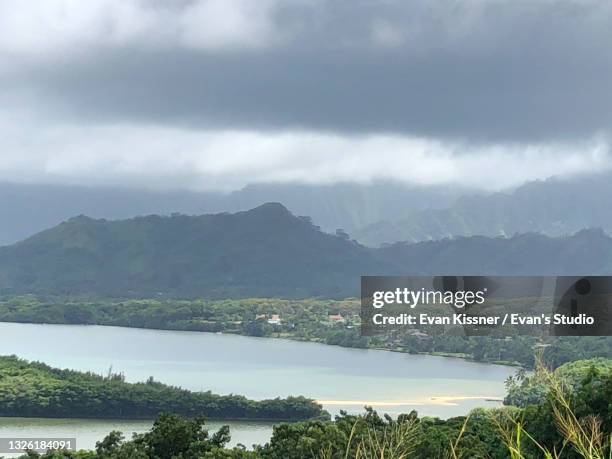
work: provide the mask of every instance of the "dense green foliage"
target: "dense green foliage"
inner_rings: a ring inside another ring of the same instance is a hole
[[[303,459],[390,458],[423,459],[456,457],[480,459],[505,459],[510,457],[507,433],[513,434],[520,424],[528,434],[518,438],[517,443],[522,453],[511,457],[535,459],[544,457],[543,450],[557,451],[560,458],[567,459],[600,457],[579,455],[574,445],[560,433],[554,412],[558,402],[550,391],[541,403],[524,408],[476,409],[469,416],[443,420],[436,418],[418,418],[416,411],[401,416],[394,420],[368,409],[361,415],[340,414],[334,421],[321,421],[315,420],[275,426],[272,437],[266,445],[256,445],[251,452],[242,447],[226,448],[230,433],[226,427],[211,435],[206,431],[202,419],[188,420],[164,414],[155,423],[150,432],[136,435],[129,441],[125,441],[120,433],[114,431],[97,444],[96,452],[48,453],[44,458],[115,459],[141,458],[161,459],[182,458]],[[587,373],[578,388],[572,392],[570,401],[573,414],[580,423],[594,417],[599,420],[600,432],[609,433],[612,429],[612,373],[600,371],[601,365],[609,366],[610,362],[599,361],[579,365],[595,368]],[[602,438],[602,450],[610,452],[608,439]],[[40,457],[34,453],[28,457]],[[508,431],[502,426],[511,426]]]
[[[490,421],[487,410],[477,410],[470,416],[465,433],[459,437],[466,418],[461,417],[444,420],[436,418],[418,418],[416,411],[400,416],[396,421],[386,416],[382,417],[370,409],[366,409],[365,414],[359,416],[344,414],[337,416],[334,422],[309,422],[293,424],[286,424],[276,427],[272,438],[268,444],[256,450],[261,458],[280,459],[296,459],[318,457],[317,452],[326,451],[329,458],[358,457],[360,447],[370,450],[376,450],[376,444],[385,443],[385,437],[390,447],[392,432],[399,430],[402,437],[408,437],[409,444],[402,445],[407,458],[424,459],[447,457],[450,452],[450,445],[459,438],[458,448],[463,451],[464,457],[477,458],[507,458],[506,452],[494,426]],[[371,444],[369,436],[376,436],[378,441]],[[361,457],[387,457],[372,454]],[[389,447],[388,457],[401,457],[392,455]],[[398,438],[395,442],[399,443],[405,438]]]
[[[288,300],[264,298],[225,300],[183,300],[161,299],[123,300],[74,300],[56,297],[40,298],[30,295],[0,298],[0,321],[11,322],[73,324],[92,324],[161,329],[231,333],[263,337],[277,337],[351,347],[363,348],[367,347],[414,353],[426,353],[464,357],[480,361],[519,364],[526,367],[533,367],[534,349],[544,345],[544,358],[548,365],[556,367],[570,361],[597,357],[612,358],[612,337],[577,337],[539,338],[528,336],[515,336],[511,338],[468,337],[442,333],[436,327],[424,328],[425,336],[411,334],[411,330],[402,329],[383,335],[368,338],[360,336],[359,301],[354,299],[340,301],[311,299],[301,300]],[[280,324],[270,324],[267,319],[279,314]],[[340,314],[343,320],[335,323],[329,316]]]
[[[193,392],[157,382],[151,378],[144,383],[127,383],[121,374],[100,375],[52,368],[42,363],[31,363],[13,356],[0,357],[0,416],[84,418],[138,418],[151,419],[163,412],[171,412],[191,417],[202,416],[215,419],[287,420],[301,420],[328,415],[314,401],[301,397],[256,401],[235,395],[218,395],[207,392]]]
[[[565,388],[568,394],[568,401],[572,406],[572,415],[581,421],[582,428],[588,429],[590,419],[596,419],[601,422],[598,430],[604,435],[610,436],[612,432],[612,371],[612,360],[600,361],[578,362],[559,373],[569,378],[569,382]],[[546,396],[536,400],[523,410],[523,416],[525,430],[531,433],[543,444],[547,445],[549,449],[562,450],[570,433],[559,430],[559,420],[555,416],[555,403],[549,391]],[[574,451],[570,447],[566,447],[562,457],[574,458],[582,457]],[[538,448],[530,443],[531,455],[537,458]],[[612,456],[612,438],[608,438],[608,454]],[[601,455],[600,457],[610,457]]]
[[[247,212],[197,216],[174,215],[170,217],[150,216],[117,221],[96,220],[85,217],[77,217],[14,245],[0,248],[0,292],[134,297],[237,298],[256,296],[295,298],[319,297],[344,298],[359,295],[359,280],[361,275],[437,275],[463,273],[490,275],[557,275],[582,273],[601,274],[612,272],[612,239],[600,231],[586,230],[569,237],[552,238],[531,234],[507,238],[471,237],[410,244],[399,244],[379,249],[369,249],[353,241],[343,232],[333,235],[322,232],[306,217],[296,217],[280,204],[269,203]]]
[[[506,380],[507,395],[504,400],[504,404],[522,407],[543,403],[546,399],[548,389],[546,379],[538,371],[531,375],[523,370]],[[584,382],[591,381],[593,375],[607,376],[612,375],[612,360],[601,358],[586,360],[580,360],[563,364],[555,370],[555,376],[573,391],[579,390]]]

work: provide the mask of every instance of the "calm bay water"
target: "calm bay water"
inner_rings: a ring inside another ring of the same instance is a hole
[[[0,355],[14,354],[29,360],[38,360],[56,367],[105,373],[112,367],[113,372],[124,372],[127,381],[142,381],[152,376],[159,381],[193,390],[210,390],[220,394],[234,393],[257,399],[302,395],[319,400],[332,415],[342,409],[352,412],[360,412],[365,404],[374,406],[376,410],[394,415],[416,409],[420,414],[447,417],[464,414],[476,406],[496,406],[504,394],[504,380],[515,371],[509,367],[470,362],[459,359],[404,354],[383,351],[352,349],[309,343],[218,334],[133,329],[113,327],[23,324],[0,323]],[[132,432],[141,432],[150,428],[151,422],[142,421],[42,420],[0,418],[0,437],[17,436],[77,437],[78,448],[90,448],[110,430],[122,430],[128,438]],[[225,423],[232,426],[233,443],[263,443],[270,437],[272,425],[264,423]],[[211,429],[223,423],[214,422]]]

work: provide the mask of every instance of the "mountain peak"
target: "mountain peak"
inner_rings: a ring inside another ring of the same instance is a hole
[[[292,217],[293,215],[285,206],[278,202],[268,202],[259,206],[244,212],[237,213],[250,216],[256,216],[266,218],[281,218]]]
[[[248,211],[249,212],[271,212],[290,213],[288,209],[284,205],[279,202],[267,202]]]

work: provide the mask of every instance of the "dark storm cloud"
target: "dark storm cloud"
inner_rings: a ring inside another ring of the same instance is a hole
[[[448,184],[496,190],[555,175],[563,177],[611,168],[609,139],[612,116],[612,3],[584,0],[494,1],[392,0],[185,0],[169,2],[158,0],[2,0],[0,6],[0,180],[166,188],[235,189],[250,183],[289,182],[312,183],[362,182],[387,179],[426,185]]]
[[[48,53],[55,58],[18,58],[2,78],[8,86],[38,95],[43,110],[73,119],[148,123],[152,122],[200,128],[301,129],[343,133],[385,133],[491,142],[559,141],[584,138],[608,132],[612,117],[612,52],[612,4],[585,1],[405,2],[396,1],[378,2],[352,1],[348,2],[266,2],[265,15],[252,19],[258,22],[248,34],[235,36],[223,29],[213,42],[203,33],[187,41],[169,33],[167,41],[151,43],[137,35],[110,44],[102,39],[85,40],[82,48],[62,44]],[[176,20],[176,11],[155,9],[169,21]],[[138,11],[144,16],[150,6],[141,2]]]

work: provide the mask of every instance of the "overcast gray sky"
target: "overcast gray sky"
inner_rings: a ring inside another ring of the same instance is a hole
[[[313,183],[394,179],[423,184],[468,184],[486,189],[498,189],[554,175],[568,175],[610,168],[609,143],[612,120],[612,2],[583,0],[348,1],[300,0],[38,0],[0,0],[0,180],[48,183],[115,184],[165,188],[234,189],[253,182],[295,181]]]

